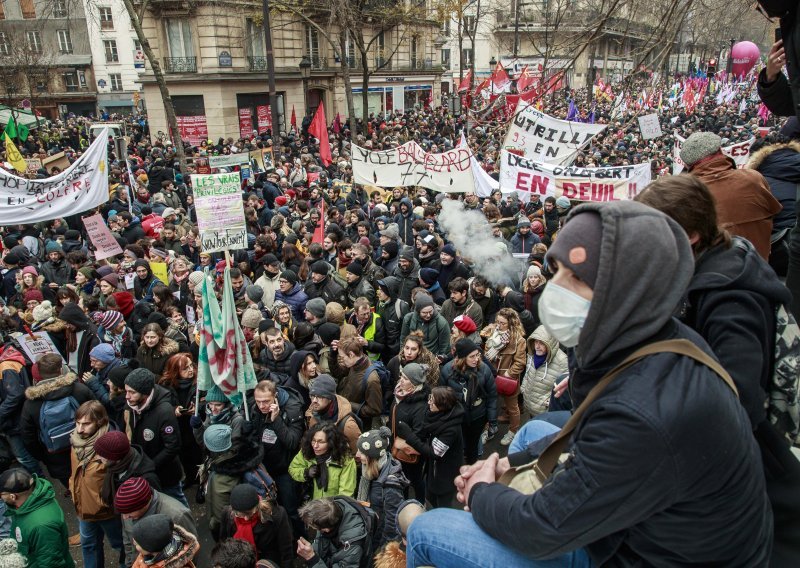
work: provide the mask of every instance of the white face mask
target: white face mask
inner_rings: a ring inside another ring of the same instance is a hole
[[[565,288],[550,282],[545,287],[538,304],[538,309],[541,322],[549,333],[554,336],[564,347],[573,347],[577,345],[580,333],[585,322],[592,302]]]

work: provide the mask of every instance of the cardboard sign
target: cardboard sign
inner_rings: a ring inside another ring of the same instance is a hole
[[[601,202],[632,199],[651,182],[651,166],[649,162],[642,164],[626,166],[598,168],[587,168],[547,164],[524,158],[503,149],[501,156],[500,189],[503,194],[516,193],[523,202],[529,201],[532,194],[538,194],[543,198],[564,196],[572,200]]]
[[[208,158],[210,167],[212,168],[231,167],[244,164],[249,161],[249,153],[234,153],[234,154],[214,156]]]
[[[241,249],[247,247],[246,227],[241,188],[241,178],[239,172],[204,175],[192,174],[192,183],[201,244],[201,249],[205,252],[223,251],[227,249]],[[245,158],[249,158],[248,154],[244,154]]]
[[[649,115],[639,116],[638,119],[639,126],[643,140],[649,140],[661,137],[663,134],[659,122],[658,115],[654,113]]]
[[[198,174],[211,174],[211,168],[209,164],[209,161],[207,157],[199,157],[194,160],[195,167]]]
[[[89,217],[85,217],[82,219],[90,240],[95,248],[95,256],[96,260],[100,260],[117,255],[122,254],[123,250],[103,220],[102,215],[99,213]]]
[[[25,161],[27,165],[26,173],[31,174],[36,174],[39,169],[43,166],[41,159],[37,158],[26,158]]]
[[[597,134],[605,129],[605,125],[567,121],[554,118],[539,111],[528,103],[520,101],[503,144],[503,148],[530,159],[545,163],[566,165],[571,163],[578,151],[582,148]]]
[[[31,361],[35,363],[44,355],[49,353],[56,354],[66,363],[61,356],[49,335],[46,331],[36,331],[32,336],[28,334],[20,334],[16,338],[22,349]]]
[[[168,284],[169,278],[167,264],[162,262],[156,262],[150,261],[150,267],[152,272],[154,276],[160,280],[163,284]]]
[[[262,158],[264,166],[264,171],[271,171],[275,169],[274,164],[274,160],[273,147],[263,149]]]

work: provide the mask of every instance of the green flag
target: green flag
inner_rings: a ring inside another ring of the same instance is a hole
[[[8,123],[5,128],[5,132],[11,139],[18,138],[23,142],[28,139],[29,133],[29,128],[23,124],[18,125],[14,119],[13,114],[12,114]]]

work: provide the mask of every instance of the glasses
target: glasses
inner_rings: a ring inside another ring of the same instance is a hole
[[[425,316],[432,316],[434,312],[435,311],[431,309],[429,310],[422,310],[420,311],[420,315]]]
[[[284,279],[279,279],[279,284],[289,284],[289,281]]]
[[[311,445],[314,446],[327,445],[329,441],[325,440],[313,440],[312,438],[311,443]]]

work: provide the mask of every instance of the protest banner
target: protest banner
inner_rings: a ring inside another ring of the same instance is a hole
[[[211,174],[211,168],[207,157],[199,157],[194,159],[195,168],[198,174]]]
[[[588,168],[547,164],[525,158],[503,149],[501,156],[500,189],[503,194],[516,193],[523,202],[529,201],[532,194],[536,193],[543,198],[564,196],[572,200],[601,202],[632,199],[651,182],[651,167],[649,162],[635,165],[612,167]]]
[[[223,251],[227,249],[239,249],[247,247],[246,229],[243,204],[241,196],[241,178],[238,172],[204,175],[192,174],[192,182],[198,225],[200,232],[201,249],[205,252]]]
[[[109,195],[107,169],[107,149],[108,129],[105,128],[79,159],[65,170],[58,174],[48,178],[33,180],[22,178],[0,169],[0,225],[27,224],[71,216],[98,206],[108,201]]]
[[[209,164],[211,168],[231,167],[241,165],[247,163],[249,160],[249,153],[244,152],[242,153],[235,153],[226,155],[210,156],[209,159]]]
[[[58,351],[55,345],[49,335],[46,331],[38,331],[31,334],[20,334],[15,338],[24,352],[33,363],[37,362],[43,355],[52,353],[58,355],[66,363]]]
[[[393,149],[375,152],[352,145],[352,164],[355,183],[376,185],[382,187],[419,186],[441,192],[461,192],[474,191],[474,177],[470,160],[472,153],[469,148],[458,147],[443,153],[435,154],[427,153],[413,140]]]
[[[732,159],[736,164],[736,168],[744,168],[750,157],[750,148],[755,140],[754,137],[745,141],[721,147],[722,153]],[[680,152],[682,145],[686,139],[682,137],[676,132],[674,132],[675,143],[673,150],[673,176],[681,173],[686,167],[680,156]]]
[[[105,223],[100,213],[82,219],[86,229],[89,239],[95,247],[95,259],[100,260],[123,253],[123,250]]]
[[[263,132],[272,128],[271,108],[270,105],[260,105],[256,107],[257,115],[257,123],[259,132]]]
[[[649,140],[661,137],[663,133],[660,126],[658,115],[654,113],[649,115],[639,116],[638,120],[640,131],[644,140]]]
[[[240,138],[249,139],[253,134],[253,124],[251,110],[250,108],[240,108],[238,113],[239,119]]]
[[[264,171],[264,165],[263,150],[259,149],[249,152],[249,161],[257,171]]]
[[[567,121],[554,118],[539,111],[530,104],[520,100],[504,141],[503,148],[524,157],[546,163],[565,165],[571,163],[578,151],[583,147],[597,134],[605,129],[606,125]]]

